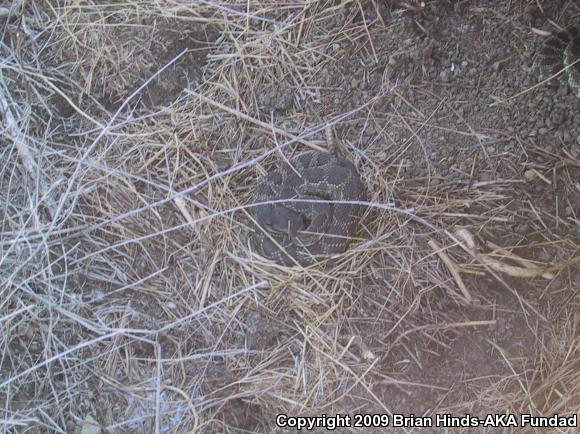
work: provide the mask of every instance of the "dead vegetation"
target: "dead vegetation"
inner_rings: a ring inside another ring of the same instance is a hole
[[[273,432],[276,414],[305,415],[344,413],[485,414],[497,412],[573,415],[580,410],[578,335],[578,178],[580,164],[576,130],[564,125],[550,140],[482,120],[456,105],[470,94],[449,94],[445,79],[431,83],[431,63],[397,61],[410,25],[422,32],[430,16],[458,13],[447,1],[423,8],[419,2],[351,1],[287,2],[263,0],[255,2],[180,1],[110,2],[13,2],[3,6],[0,75],[1,139],[0,322],[2,429],[17,432],[80,432],[93,424],[106,432]],[[248,202],[256,178],[283,159],[307,148],[326,149],[325,129],[334,128],[347,154],[361,172],[371,193],[359,240],[344,255],[306,269],[286,268],[260,261],[250,249]],[[490,5],[471,9],[485,23],[518,21],[535,2],[520,1],[499,18]],[[507,116],[521,98],[535,98],[532,91],[497,108],[487,108],[499,91],[480,78],[482,95],[476,105]]]

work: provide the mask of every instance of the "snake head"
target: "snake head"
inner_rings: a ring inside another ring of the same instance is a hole
[[[284,234],[296,233],[297,231],[302,229],[303,222],[299,213],[291,209],[281,206],[274,206],[269,213],[265,214],[261,222],[269,231]]]
[[[295,246],[300,247],[310,246],[318,242],[327,230],[332,214],[332,209],[330,204],[317,202],[325,199],[312,195],[301,195],[300,193],[282,206],[288,211],[287,215],[291,214],[293,218],[287,218],[286,234]]]

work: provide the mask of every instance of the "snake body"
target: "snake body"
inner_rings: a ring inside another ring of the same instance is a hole
[[[565,69],[557,78],[560,82],[569,86],[576,97],[580,98],[580,61],[577,60],[580,58],[580,24],[576,24],[568,27],[562,31],[556,33],[546,39],[538,51],[534,59],[533,68],[539,80],[545,80],[561,71]]]
[[[310,151],[297,156],[259,180],[252,199],[253,203],[272,201],[278,202],[252,206],[252,213],[257,224],[254,229],[253,242],[259,254],[284,266],[308,265],[320,258],[344,252],[348,245],[349,239],[356,235],[363,209],[360,204],[329,203],[323,201],[361,201],[366,199],[366,189],[354,165],[349,161],[339,156],[324,152]]]

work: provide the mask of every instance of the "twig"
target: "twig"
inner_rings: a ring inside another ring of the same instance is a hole
[[[552,272],[556,272],[568,267],[572,266],[580,262],[580,256],[574,258],[554,266],[544,268],[534,267],[523,268],[506,264],[492,258],[488,255],[479,253],[476,249],[473,237],[466,229],[461,229],[455,232],[455,235],[463,240],[467,246],[466,251],[479,261],[483,265],[500,272],[516,277],[526,278],[541,277],[548,279],[554,278]]]
[[[195,97],[208,104],[226,112],[234,115],[239,118],[247,121],[262,128],[267,131],[272,131],[295,142],[301,143],[315,150],[324,152],[325,150],[317,145],[298,137],[275,126],[254,118],[238,110],[229,107],[192,90],[187,89],[186,92]]]
[[[11,109],[6,97],[3,81],[0,87],[0,111],[4,116],[6,128],[10,133],[24,167],[29,176],[34,179],[35,184],[39,186],[46,203],[46,207],[50,215],[53,220],[56,212],[56,203],[49,188],[49,183],[42,179],[42,173],[34,157],[31,152],[29,144],[24,135],[19,128],[18,123]]]
[[[515,253],[511,252],[500,246],[490,241],[487,241],[486,244],[491,248],[499,252],[522,265],[524,267],[528,269],[534,269],[538,268],[530,261],[515,254]],[[555,276],[551,273],[547,272],[542,275],[543,278],[547,279],[551,279]]]
[[[471,301],[472,298],[463,281],[459,273],[460,267],[452,261],[448,255],[444,251],[437,243],[435,240],[431,239],[427,242],[436,254],[440,257],[447,267],[455,280],[459,288],[467,301]]]

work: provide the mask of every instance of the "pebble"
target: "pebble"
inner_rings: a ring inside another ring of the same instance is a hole
[[[515,230],[517,233],[522,235],[526,234],[529,230],[529,225],[527,224],[528,223],[518,224]]]
[[[562,96],[567,96],[569,93],[569,87],[566,85],[560,85],[558,89],[558,94]]]
[[[76,427],[76,423],[72,420],[68,420],[66,423],[66,428],[68,433],[69,432],[71,433],[75,431]]]
[[[553,110],[549,118],[552,124],[557,126],[558,125],[562,124],[564,120],[564,114],[562,110]]]
[[[565,144],[570,143],[572,139],[572,137],[569,131],[564,131],[562,135],[562,139]]]
[[[490,172],[484,172],[480,174],[480,180],[483,182],[487,182],[491,181],[492,177]]]
[[[529,181],[534,180],[536,176],[533,170],[526,170],[524,173],[524,178]]]
[[[92,301],[95,302],[100,302],[104,300],[105,298],[105,293],[101,291],[97,290],[92,292]]]

